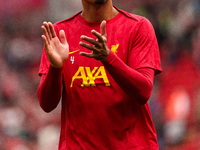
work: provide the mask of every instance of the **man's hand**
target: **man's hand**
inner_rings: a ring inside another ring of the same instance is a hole
[[[86,44],[87,43],[81,42],[79,43],[82,47],[84,47],[92,51],[92,53],[85,53],[85,52],[80,52],[80,55],[88,57],[88,58],[93,58],[97,60],[103,61],[106,60],[107,57],[107,58],[110,52],[110,51],[107,45],[107,35],[106,35],[106,21],[102,21],[100,26],[100,33],[98,33],[97,31],[94,30],[91,31],[93,35],[97,38],[97,40],[94,39],[83,35],[81,36],[81,39],[90,43],[90,44]],[[92,45],[89,45],[92,44]]]
[[[53,26],[52,23],[48,22],[43,22],[42,28],[43,32],[42,39],[43,39],[46,51],[47,54],[50,62],[53,67],[58,68],[62,67],[64,63],[67,59],[69,55],[69,46],[66,39],[64,30],[62,30],[59,32],[60,40],[58,38],[55,31]]]

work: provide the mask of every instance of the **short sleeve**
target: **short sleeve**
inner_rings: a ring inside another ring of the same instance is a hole
[[[131,49],[129,53],[128,64],[131,68],[135,69],[144,68],[151,68],[155,70],[155,74],[157,74],[161,72],[162,71],[161,66],[160,58],[159,49],[156,37],[155,32],[152,25],[148,19],[144,18],[138,23],[139,24],[135,27],[135,31],[133,34],[131,39],[132,41]]]

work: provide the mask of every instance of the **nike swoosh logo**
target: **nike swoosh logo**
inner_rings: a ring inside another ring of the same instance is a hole
[[[69,52],[69,55],[79,51],[81,50],[74,50],[76,51]]]

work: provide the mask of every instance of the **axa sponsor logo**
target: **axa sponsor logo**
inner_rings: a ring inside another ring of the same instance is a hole
[[[82,83],[81,85],[82,87],[87,86],[85,87],[92,86],[96,86],[95,81],[97,79],[102,79],[105,85],[106,86],[110,86],[110,83],[107,76],[104,66],[96,67],[95,66],[92,70],[91,67],[86,67],[80,66],[77,71],[72,78],[72,79],[70,87],[74,87],[73,86],[74,81],[78,79],[82,79]]]

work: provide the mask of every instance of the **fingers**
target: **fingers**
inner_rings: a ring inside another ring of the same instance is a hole
[[[48,43],[50,43],[50,40],[55,37],[56,37],[56,33],[54,29],[53,24],[50,22],[46,23],[48,22],[43,22],[43,23],[42,27],[41,27],[43,31],[43,35],[46,37]]]
[[[83,56],[90,58],[94,58],[96,60],[104,61],[107,57],[104,56],[100,54],[93,52],[92,53],[80,52],[80,55]]]
[[[105,60],[104,56],[103,58],[101,54],[100,56],[99,54],[94,52],[90,53],[80,52],[80,55],[83,56],[90,58],[94,58],[96,60]]]
[[[67,42],[64,30],[60,30],[59,34],[61,42],[61,43],[66,44]]]
[[[95,30],[92,30],[91,32],[98,40],[97,41],[93,39],[82,35],[81,38],[81,39],[86,41],[98,47],[98,46],[102,46],[98,43],[101,42],[106,42],[107,41],[106,36],[107,36],[106,31],[106,21],[105,20],[101,22],[100,29],[100,33]]]
[[[100,31],[101,35],[107,37],[106,30],[106,21],[104,21],[106,20],[102,21],[100,27]]]
[[[96,38],[97,36],[98,41],[103,42],[105,41],[103,40],[105,40],[101,34],[94,30],[91,31],[91,32]]]
[[[43,35],[42,38],[45,43],[46,41],[46,44],[49,44],[50,42],[50,38],[48,34],[47,29],[46,30],[45,26],[43,26],[41,27],[43,31]]]
[[[79,45],[86,48],[87,49],[88,49],[95,52],[100,52],[97,48],[89,44],[83,43],[85,42],[80,42]]]
[[[45,27],[50,40],[52,39],[52,35],[51,30],[49,26],[49,23],[45,22],[43,22],[44,27]]]
[[[46,52],[48,53],[49,49],[48,46],[49,46],[46,36],[42,35],[41,37],[42,37],[44,44]]]
[[[98,31],[93,30],[91,31],[94,36],[98,38],[99,41],[104,42],[106,41],[107,34],[106,31],[106,21],[105,20],[101,22],[100,27],[100,33],[96,32]]]
[[[80,52],[80,55],[83,56],[90,58],[95,58],[96,57],[94,53],[90,53]]]
[[[109,50],[107,46],[107,40],[106,36],[107,38],[106,29],[106,21],[102,21],[100,27],[100,33],[95,30],[92,30],[91,33],[98,39],[96,40],[94,39],[83,35],[82,34],[81,39],[89,43],[90,44],[87,44],[81,41],[79,44],[81,46],[87,49],[93,51],[90,53],[80,52],[80,55],[90,58],[94,58],[94,59],[102,61],[106,59],[107,58],[109,54]]]
[[[49,25],[52,36],[52,38],[56,37],[56,33],[52,23],[50,22],[47,24]]]
[[[81,39],[90,43],[91,44],[95,45],[97,47],[101,47],[100,43],[94,39],[83,35],[82,34]]]
[[[45,45],[49,44],[48,43],[46,36],[43,35],[41,36]]]

